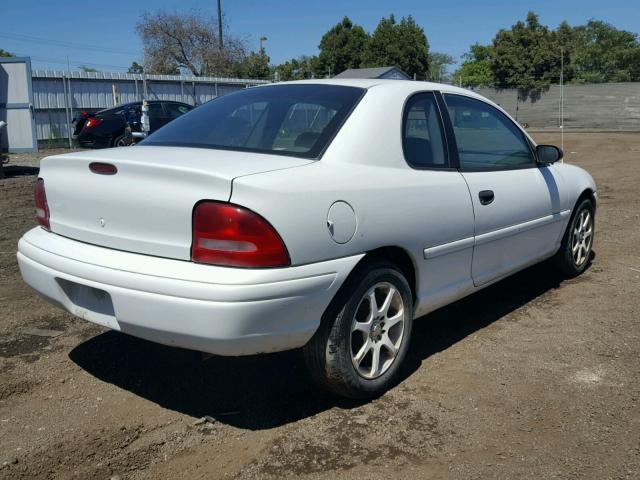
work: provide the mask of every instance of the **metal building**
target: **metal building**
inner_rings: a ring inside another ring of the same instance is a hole
[[[397,67],[393,66],[388,66],[386,67],[363,68],[357,69],[348,69],[335,76],[334,78],[352,78],[381,79],[410,80],[410,77],[403,71]]]
[[[19,152],[37,151],[37,145],[33,107],[33,99],[30,58],[26,57],[11,57],[7,58],[0,58],[0,121],[6,122],[7,126],[0,133],[0,151]]]

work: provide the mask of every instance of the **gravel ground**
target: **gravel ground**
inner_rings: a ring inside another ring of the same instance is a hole
[[[160,346],[96,327],[74,318],[41,300],[21,282],[15,259],[16,241],[33,224],[32,189],[41,155],[11,155],[7,179],[0,181],[0,479],[111,479],[203,478],[210,479],[296,478],[309,479],[432,479],[541,478],[640,479],[640,253],[640,137],[636,134],[568,133],[565,138],[567,161],[586,167],[597,180],[600,199],[594,262],[583,276],[564,282],[546,265],[536,266],[417,321],[404,382],[380,398],[363,404],[344,401],[316,391],[306,377],[298,352],[242,358],[203,358],[192,352]],[[559,142],[555,134],[536,134],[538,141]]]

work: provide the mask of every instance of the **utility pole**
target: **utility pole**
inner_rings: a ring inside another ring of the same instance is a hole
[[[259,40],[260,44],[260,52],[261,54],[264,50],[263,44],[267,39],[267,37],[263,36],[261,36]]]
[[[221,51],[223,48],[223,43],[222,22],[222,17],[221,0],[217,0],[217,11],[218,27],[219,47]]]

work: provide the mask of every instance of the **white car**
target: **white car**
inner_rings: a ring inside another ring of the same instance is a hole
[[[413,320],[551,256],[566,275],[578,275],[588,266],[595,227],[596,188],[592,177],[580,168],[560,162],[563,153],[555,146],[537,145],[501,108],[471,91],[440,84],[392,80],[317,80],[262,86],[223,96],[178,118],[135,147],[66,154],[43,159],[36,189],[37,219],[41,226],[26,233],[19,243],[18,259],[23,279],[47,299],[85,320],[159,343],[229,356],[302,348],[313,379],[342,396],[363,397],[379,394],[396,381],[410,341]]]

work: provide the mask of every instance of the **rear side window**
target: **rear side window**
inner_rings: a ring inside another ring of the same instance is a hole
[[[469,170],[490,170],[534,167],[535,163],[531,151],[523,133],[509,118],[497,109],[486,103],[475,99],[458,95],[445,94],[445,98],[455,135],[459,156],[461,168]]]
[[[170,103],[165,103],[165,109],[169,117],[173,119],[177,118],[191,110],[192,108],[185,105]]]
[[[158,118],[163,117],[165,116],[164,111],[161,104],[159,103],[149,103],[148,110],[148,114],[150,118]]]
[[[328,145],[364,93],[364,89],[344,86],[308,84],[304,85],[279,85],[251,88],[219,97],[179,117],[144,140],[140,145],[163,145],[236,150],[299,156],[307,158],[317,158]]]
[[[415,168],[445,168],[449,166],[445,151],[445,142],[440,115],[434,94],[430,92],[415,94],[409,99],[405,107],[402,131],[403,148],[406,161]]]

